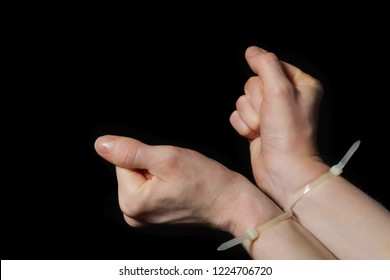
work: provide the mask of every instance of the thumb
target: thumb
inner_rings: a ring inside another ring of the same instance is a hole
[[[245,55],[247,61],[250,67],[260,78],[264,87],[264,102],[271,102],[275,108],[289,108],[294,97],[293,85],[287,76],[283,65],[276,55],[255,46],[247,48]],[[288,74],[294,75],[296,73],[290,73]]]
[[[320,82],[314,78],[306,73],[305,73],[300,69],[284,61],[279,60],[273,53],[269,53],[265,50],[255,46],[253,46],[248,48],[245,54],[248,63],[251,69],[257,74],[261,77],[265,78],[265,82],[269,81],[278,80],[276,81],[285,80],[285,77],[295,85],[293,86],[310,85],[316,85]]]
[[[149,169],[150,165],[153,161],[153,155],[152,151],[151,151],[153,147],[143,143],[135,139],[121,136],[110,135],[106,135],[98,138],[95,142],[94,146],[96,151],[101,157],[115,165],[122,168],[129,169]]]

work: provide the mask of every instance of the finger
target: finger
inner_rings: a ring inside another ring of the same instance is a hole
[[[247,48],[245,55],[247,61],[251,69],[258,75],[262,76],[264,75],[260,75],[262,69],[260,69],[262,63],[258,64],[258,60],[261,56],[261,60],[265,60],[265,63],[270,63],[272,64],[276,62],[276,68],[274,68],[277,72],[273,74],[280,74],[283,76],[285,76],[296,85],[301,84],[317,84],[318,80],[309,75],[305,73],[300,69],[288,63],[283,61],[279,61],[279,60],[274,54],[270,53],[263,49],[255,46]],[[262,57],[262,55],[266,55]]]
[[[236,105],[237,111],[242,121],[252,130],[256,132],[260,132],[260,123],[259,114],[255,112],[255,111],[250,103],[249,99],[247,95],[243,95],[238,98]]]
[[[241,136],[245,137],[250,140],[252,140],[258,137],[259,135],[260,134],[255,131],[251,130],[240,117],[237,111],[235,111],[231,114],[230,118],[230,122],[232,126]]]
[[[248,79],[244,86],[244,91],[247,96],[252,107],[254,111],[258,114],[260,114],[261,102],[263,98],[263,90],[261,81],[259,77],[257,76],[253,76]]]
[[[293,65],[283,61],[278,61],[280,62],[275,64],[277,70],[274,74],[275,79],[274,81],[285,77],[289,81],[293,84],[292,85],[298,89],[308,86],[310,87],[310,91],[305,90],[301,90],[301,92],[307,92],[314,93],[322,95],[323,91],[320,81],[298,68]],[[263,49],[256,47],[249,47],[245,55],[248,63],[251,69],[257,74],[264,79],[264,75],[269,72],[261,73],[261,65],[262,64],[258,63],[259,56],[266,54],[266,56],[262,58],[263,61],[265,57],[269,56],[268,60],[275,62],[277,62],[277,57],[273,54],[267,53],[267,51]],[[280,64],[280,66],[276,64]]]
[[[117,166],[116,169],[116,175],[118,183],[118,188],[128,189],[128,188],[136,190],[144,185],[148,180],[144,175],[142,171],[143,170],[131,170],[123,168]],[[132,196],[136,191],[132,192],[134,193],[128,193],[125,195],[129,195]]]
[[[132,227],[138,228],[147,226],[148,224],[141,222],[135,219],[128,216],[127,217],[125,213],[124,215],[123,214],[124,218],[124,219],[126,223]]]
[[[153,152],[154,147],[145,144],[137,140],[131,138],[119,136],[109,135],[98,137],[98,139],[95,142],[95,149],[99,155],[108,161],[117,166],[128,169],[145,169],[149,170],[153,165],[150,164],[154,162],[155,154],[157,154]]]
[[[296,94],[295,89],[291,81],[289,80],[284,72],[282,65],[276,55],[265,51],[257,47],[249,47],[245,55],[248,62],[253,71],[259,75],[263,86],[264,91],[262,103],[266,106],[267,110],[266,119],[263,120],[270,126],[278,128],[281,132],[289,127],[295,106],[296,100]]]
[[[125,214],[130,217],[137,217],[141,214],[145,198],[143,190],[147,188],[142,188],[148,180],[139,172],[118,167],[116,167],[116,172],[118,184],[118,196],[119,204],[121,211]]]
[[[272,93],[281,92],[285,92],[284,87],[288,87],[288,85],[291,85],[290,81],[284,72],[283,66],[276,55],[272,53],[266,51],[260,48],[254,46],[248,48],[245,54],[246,59],[251,69],[258,75],[259,75],[264,86],[265,91]]]

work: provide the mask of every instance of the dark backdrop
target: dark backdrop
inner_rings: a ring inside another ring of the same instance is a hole
[[[390,202],[387,192],[387,149],[388,109],[386,99],[388,92],[388,45],[385,41],[386,25],[380,14],[380,8],[356,7],[356,12],[333,9],[326,11],[319,5],[309,12],[293,13],[288,7],[270,8],[251,8],[221,7],[214,10],[207,7],[158,7],[138,8],[118,3],[91,1],[54,1],[42,4],[34,2],[3,10],[4,16],[2,45],[6,47],[1,56],[1,83],[2,145],[5,156],[2,169],[1,197],[2,259],[245,259],[249,257],[239,247],[219,253],[215,248],[230,237],[227,233],[201,228],[154,228],[136,231],[123,224],[117,204],[115,170],[95,154],[92,143],[100,135],[111,133],[131,136],[152,144],[172,144],[195,149],[250,177],[247,144],[230,126],[228,119],[235,106],[235,101],[243,92],[243,85],[251,73],[245,64],[244,53],[246,47],[256,44],[276,53],[283,59],[296,65],[321,80],[326,90],[321,113],[319,136],[319,147],[324,159],[331,164],[335,164],[355,140],[362,140],[361,147],[342,174],[389,208]],[[366,14],[373,14],[375,19],[366,20]]]

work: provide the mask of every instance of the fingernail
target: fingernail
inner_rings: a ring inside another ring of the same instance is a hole
[[[247,49],[247,55],[251,57],[258,55],[265,52],[267,51],[263,49],[256,46],[252,46]]]
[[[249,47],[251,48],[248,48],[246,53],[247,55],[247,56],[251,57],[255,56],[259,54],[259,52],[258,48],[254,47]]]
[[[95,142],[95,148],[99,153],[100,154],[109,154],[112,150],[114,145],[114,141],[113,137],[107,136],[100,136]]]

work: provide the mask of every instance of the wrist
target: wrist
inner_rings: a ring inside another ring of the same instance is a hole
[[[258,227],[282,213],[281,209],[268,197],[247,179],[245,177],[241,176],[240,180],[237,180],[235,188],[238,191],[235,196],[233,208],[231,206],[231,216],[227,230],[229,232],[236,237],[242,235],[249,229]]]
[[[290,164],[284,165],[288,167],[283,169],[285,170],[272,178],[272,188],[276,190],[281,190],[275,198],[275,200],[280,207],[284,208],[294,194],[304,187],[306,185],[323,174],[328,171],[330,167],[323,162],[319,157],[311,157],[311,158],[296,160]]]

